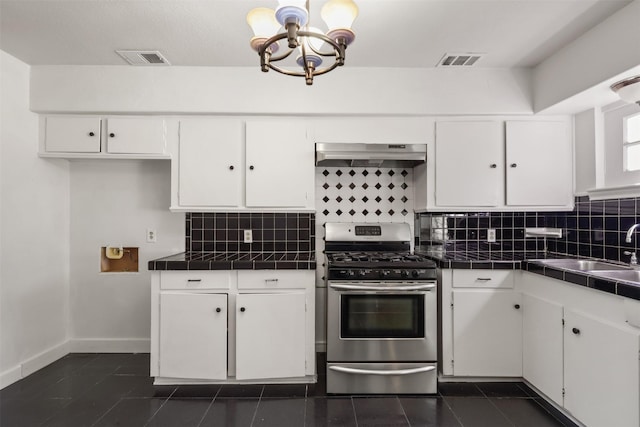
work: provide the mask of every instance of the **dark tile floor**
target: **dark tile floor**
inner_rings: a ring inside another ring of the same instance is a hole
[[[267,385],[153,386],[149,373],[149,354],[70,354],[43,369],[0,391],[0,427],[36,427],[129,426],[133,427],[246,426],[410,426],[519,427],[574,426],[571,422],[555,411],[522,383],[441,383],[437,396],[326,396],[326,376],[320,375],[317,385]],[[324,374],[324,354],[319,354],[320,374]]]

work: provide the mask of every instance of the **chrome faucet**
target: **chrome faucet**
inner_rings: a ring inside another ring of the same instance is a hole
[[[638,266],[638,260],[636,255],[635,252],[631,252],[625,251],[624,254],[627,255],[631,255],[630,264],[632,267],[637,268]],[[625,242],[627,243],[631,243],[631,237],[636,228],[640,227],[640,223],[639,223],[630,227],[627,232]]]
[[[640,227],[640,223],[639,223],[630,227],[627,232],[625,241],[627,242],[625,243],[631,243],[631,237],[636,228]]]

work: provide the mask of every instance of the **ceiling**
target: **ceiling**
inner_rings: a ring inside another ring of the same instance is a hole
[[[257,54],[248,47],[252,33],[245,20],[247,11],[259,6],[276,7],[276,0],[0,0],[0,49],[31,65],[125,65],[125,61],[114,52],[118,49],[158,50],[175,66],[258,66]],[[445,53],[472,52],[487,54],[474,66],[492,68],[532,67],[628,4],[630,0],[357,0],[360,13],[353,26],[357,40],[347,49],[347,65],[358,67],[394,67],[433,68]],[[311,23],[322,28],[319,11],[324,0],[311,0]]]

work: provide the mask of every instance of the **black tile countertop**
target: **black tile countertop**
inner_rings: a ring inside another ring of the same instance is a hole
[[[414,252],[427,257],[435,262],[441,268],[466,269],[520,269],[521,262],[528,259],[536,259],[545,258],[545,255],[538,252],[486,252],[474,250],[465,251],[461,250],[453,251],[446,251],[438,247],[416,247]]]
[[[316,268],[315,252],[303,252],[241,253],[215,252],[184,252],[149,261],[148,270],[232,270],[247,269],[251,270],[268,269],[272,270],[284,269],[311,270]]]
[[[529,252],[507,252],[497,253],[470,251],[445,251],[438,249],[416,247],[415,252],[431,259],[441,268],[462,269],[520,269],[574,284],[617,295],[633,299],[640,300],[640,283],[605,278],[594,274],[561,268],[542,264],[535,261],[543,259],[574,259],[579,258],[568,254]],[[603,261],[618,264],[605,260]]]

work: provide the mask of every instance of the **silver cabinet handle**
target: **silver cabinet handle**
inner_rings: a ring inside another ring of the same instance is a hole
[[[475,281],[488,282],[486,281],[490,281],[493,279],[489,278],[483,278],[479,277],[475,279],[477,280]]]
[[[400,375],[408,375],[427,372],[435,370],[435,366],[422,367],[416,368],[393,370],[375,370],[352,368],[337,366],[329,366],[329,369],[334,371],[351,374],[364,375],[379,375],[383,376]]]
[[[383,291],[404,291],[421,290],[425,290],[429,291],[435,289],[436,285],[434,284],[423,284],[415,285],[399,286],[369,285],[361,285],[339,284],[329,284],[330,288],[338,290],[360,290]]]
[[[187,282],[200,282],[203,280],[201,279],[188,279]]]

